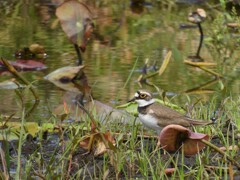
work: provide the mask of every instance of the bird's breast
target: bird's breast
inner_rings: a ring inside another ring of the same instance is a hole
[[[150,128],[157,131],[157,130],[161,129],[160,128],[157,122],[157,118],[156,120],[152,115],[148,114],[143,114],[139,113],[139,118],[142,123],[149,128]]]

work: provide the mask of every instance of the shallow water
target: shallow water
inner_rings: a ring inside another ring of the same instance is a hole
[[[97,38],[93,39],[89,44],[86,51],[83,55],[86,75],[92,88],[93,97],[102,102],[112,106],[127,102],[138,88],[143,88],[156,92],[155,88],[144,84],[140,87],[136,81],[140,75],[140,71],[143,66],[146,59],[149,58],[149,65],[156,63],[156,67],[160,67],[164,56],[170,49],[174,53],[171,60],[166,70],[162,76],[157,76],[150,80],[159,88],[173,95],[178,95],[172,100],[183,107],[187,101],[187,97],[182,92],[199,86],[214,79],[213,76],[196,68],[190,67],[183,63],[188,55],[194,55],[198,47],[199,33],[197,28],[185,29],[180,29],[180,24],[184,23],[188,24],[187,19],[188,13],[198,7],[205,7],[204,4],[200,5],[186,5],[180,4],[168,5],[153,3],[145,8],[142,14],[135,14],[130,10],[129,3],[123,3],[97,5],[101,15],[96,21],[97,32],[108,42],[107,45],[103,43]],[[10,3],[2,3],[0,7],[2,20],[0,23],[0,52],[1,56],[9,60],[15,60],[13,55],[15,51],[34,43],[38,43],[44,46],[48,56],[45,62],[48,68],[40,71],[21,72],[30,82],[34,81],[34,85],[37,90],[40,97],[40,103],[37,109],[33,113],[31,121],[46,121],[50,116],[49,109],[52,110],[58,105],[63,103],[62,97],[66,92],[42,78],[51,72],[61,67],[76,65],[76,54],[73,47],[62,30],[59,24],[53,29],[51,26],[56,18],[55,13],[55,6],[51,3],[46,1],[40,3],[32,1],[28,3],[14,1]],[[208,101],[214,96],[225,97],[230,94],[234,96],[238,95],[239,85],[239,80],[235,77],[230,79],[232,83],[228,83],[228,78],[222,82],[226,84],[225,91],[221,91],[221,83],[217,83],[210,85],[207,89],[212,89],[215,93],[207,94],[203,93],[190,95],[192,97]],[[21,109],[14,90],[8,90],[0,89],[0,110],[1,114],[8,115],[16,112],[20,113]],[[200,55],[208,62],[214,62],[215,60],[211,55],[207,48],[204,44]],[[26,109],[29,109],[33,103],[33,98],[30,92],[24,96],[26,97]],[[203,29],[207,31],[212,19],[210,17],[203,25]],[[11,75],[1,74],[0,81],[7,80],[13,77]],[[135,62],[137,63],[136,67],[130,79],[125,86]],[[213,13],[210,9],[207,13]]]

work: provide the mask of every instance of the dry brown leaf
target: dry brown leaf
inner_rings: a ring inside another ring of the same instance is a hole
[[[193,132],[186,128],[182,126],[173,124],[174,125],[169,125],[163,128],[160,134],[160,139],[161,145],[163,148],[164,149],[171,152],[174,152],[178,150],[183,147],[184,154],[187,155],[193,155],[197,153],[205,147],[205,144],[200,141],[203,139],[208,140],[209,138],[210,137],[206,134],[204,134]]]
[[[109,150],[113,150],[115,144],[115,140],[114,139],[110,133],[110,132],[105,133],[95,132],[94,133],[88,136],[83,140],[80,143],[80,147],[85,149],[89,151],[94,151],[94,156],[98,156],[103,154]]]
[[[174,173],[176,170],[176,168],[166,168],[164,171],[164,172],[166,175],[170,175]]]
[[[236,145],[232,146],[226,147],[221,147],[218,149],[222,149],[220,150],[224,151],[231,150],[229,151],[235,150],[235,151],[239,150],[239,147]]]

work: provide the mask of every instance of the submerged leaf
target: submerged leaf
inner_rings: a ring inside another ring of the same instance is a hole
[[[203,70],[204,71],[209,73],[215,76],[222,78],[223,76],[220,74],[208,68],[205,67],[208,66],[215,66],[215,64],[213,63],[196,62],[192,62],[184,60],[186,61],[183,62],[194,67],[197,67]]]
[[[64,31],[67,35],[71,42],[78,45],[84,52],[88,40],[90,37],[93,30],[92,13],[91,13],[89,8],[84,4],[75,0],[71,0],[65,2],[58,7],[56,11],[56,15],[60,21],[62,27]]]

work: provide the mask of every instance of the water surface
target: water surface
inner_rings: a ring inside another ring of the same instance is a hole
[[[173,95],[178,95],[172,100],[177,104],[184,106],[188,100],[186,95],[182,92],[194,88],[213,80],[213,76],[196,68],[191,67],[183,63],[187,56],[194,55],[198,47],[199,33],[197,28],[185,29],[180,29],[180,24],[187,23],[187,16],[189,12],[199,7],[205,8],[205,4],[197,5],[185,5],[181,4],[165,5],[154,2],[147,6],[141,14],[136,14],[131,11],[129,2],[121,1],[121,3],[95,3],[96,6],[101,15],[96,20],[96,32],[101,35],[102,39],[96,38],[92,39],[83,55],[86,75],[92,88],[93,97],[98,100],[111,106],[124,103],[131,98],[137,89],[142,88],[157,92],[154,87],[143,84],[141,88],[136,81],[141,74],[141,70],[148,57],[150,66],[154,64],[159,68],[166,54],[170,49],[173,53],[170,63],[163,75],[150,79],[159,89]],[[37,109],[33,113],[31,121],[46,121],[51,115],[48,109],[52,110],[58,105],[63,103],[62,97],[66,92],[43,78],[45,76],[51,72],[61,67],[68,66],[75,66],[77,58],[73,45],[69,41],[59,25],[52,29],[52,24],[56,20],[55,11],[55,7],[51,2],[45,1],[41,2],[33,1],[29,2],[21,1],[11,1],[13,2],[0,3],[2,21],[0,23],[0,52],[1,56],[9,60],[16,59],[13,55],[15,51],[34,43],[38,43],[44,46],[48,56],[45,62],[48,68],[40,71],[21,72],[30,82],[34,81],[34,85],[37,90],[40,97],[40,103]],[[239,80],[235,77],[230,79],[231,81],[230,85],[225,87],[224,94],[220,87],[221,83],[214,83],[206,88],[216,91],[212,93],[197,94],[189,95],[190,98],[201,99],[206,102],[215,96],[223,98],[229,95],[238,96]],[[13,90],[8,90],[0,89],[0,113],[6,115],[21,111],[18,98]],[[200,55],[208,62],[217,62],[204,44]],[[29,109],[33,102],[33,98],[30,92],[25,94],[26,100],[26,108]],[[206,33],[213,20],[209,18],[202,25]],[[1,74],[0,81],[8,80],[13,77],[9,74]],[[137,65],[127,84],[126,83],[136,62]],[[208,15],[215,12],[206,9]],[[228,78],[222,82],[227,82]]]

